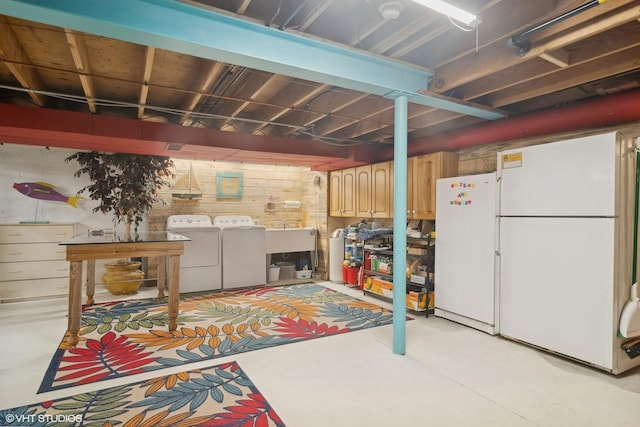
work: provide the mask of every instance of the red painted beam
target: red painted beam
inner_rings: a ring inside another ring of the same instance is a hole
[[[539,136],[551,135],[581,129],[594,129],[602,127],[625,124],[640,121],[640,90],[632,90],[608,96],[604,96],[581,102],[561,108],[549,109],[534,113],[513,118],[504,119],[457,131],[449,132],[432,136],[419,140],[411,141],[408,145],[408,155],[412,156],[440,151],[452,151],[469,147]],[[393,158],[393,147],[380,150],[379,155],[379,160],[388,160]]]
[[[106,151],[219,160],[240,161],[244,158],[264,158],[266,163],[293,164],[302,164],[316,168],[331,168],[330,164],[359,164],[363,162],[354,159],[352,148],[326,144],[316,141],[289,138],[258,136],[200,128],[185,127],[176,125],[76,112],[20,106],[9,104],[0,104],[0,142],[88,150]],[[185,144],[180,151],[167,151],[166,146],[170,143]]]

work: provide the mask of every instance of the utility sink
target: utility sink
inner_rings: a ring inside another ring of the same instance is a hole
[[[298,229],[292,228],[286,229],[266,229],[266,244],[267,254],[295,252],[312,251],[316,251],[316,238],[317,230],[314,228],[306,228]]]

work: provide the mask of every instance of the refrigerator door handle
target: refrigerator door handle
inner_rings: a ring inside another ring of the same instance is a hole
[[[494,323],[495,333],[499,335],[500,333],[500,280],[501,262],[501,258],[500,251],[496,249],[494,260],[494,304],[496,308],[494,318]]]

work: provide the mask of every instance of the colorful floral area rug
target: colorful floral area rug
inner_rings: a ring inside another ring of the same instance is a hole
[[[168,427],[207,426],[285,426],[281,419],[236,362],[230,362],[221,365],[164,376],[145,381],[75,395],[68,397],[15,408],[0,410],[0,425],[5,426],[130,426]]]
[[[264,286],[230,291],[188,294],[181,299],[177,330],[169,332],[166,300],[146,299],[99,304],[83,308],[80,340],[75,348],[69,345],[66,336],[56,352],[37,393],[85,384],[234,355],[240,353],[334,335],[393,323],[392,312],[379,306],[349,296],[314,283],[287,286]]]

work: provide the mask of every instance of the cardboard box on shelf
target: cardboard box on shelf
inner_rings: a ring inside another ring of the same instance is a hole
[[[414,255],[426,255],[428,254],[428,250],[427,248],[413,247],[407,247],[407,254]]]
[[[410,291],[406,296],[406,304],[407,308],[417,311],[425,310],[427,306],[427,295],[426,291],[420,292]]]

